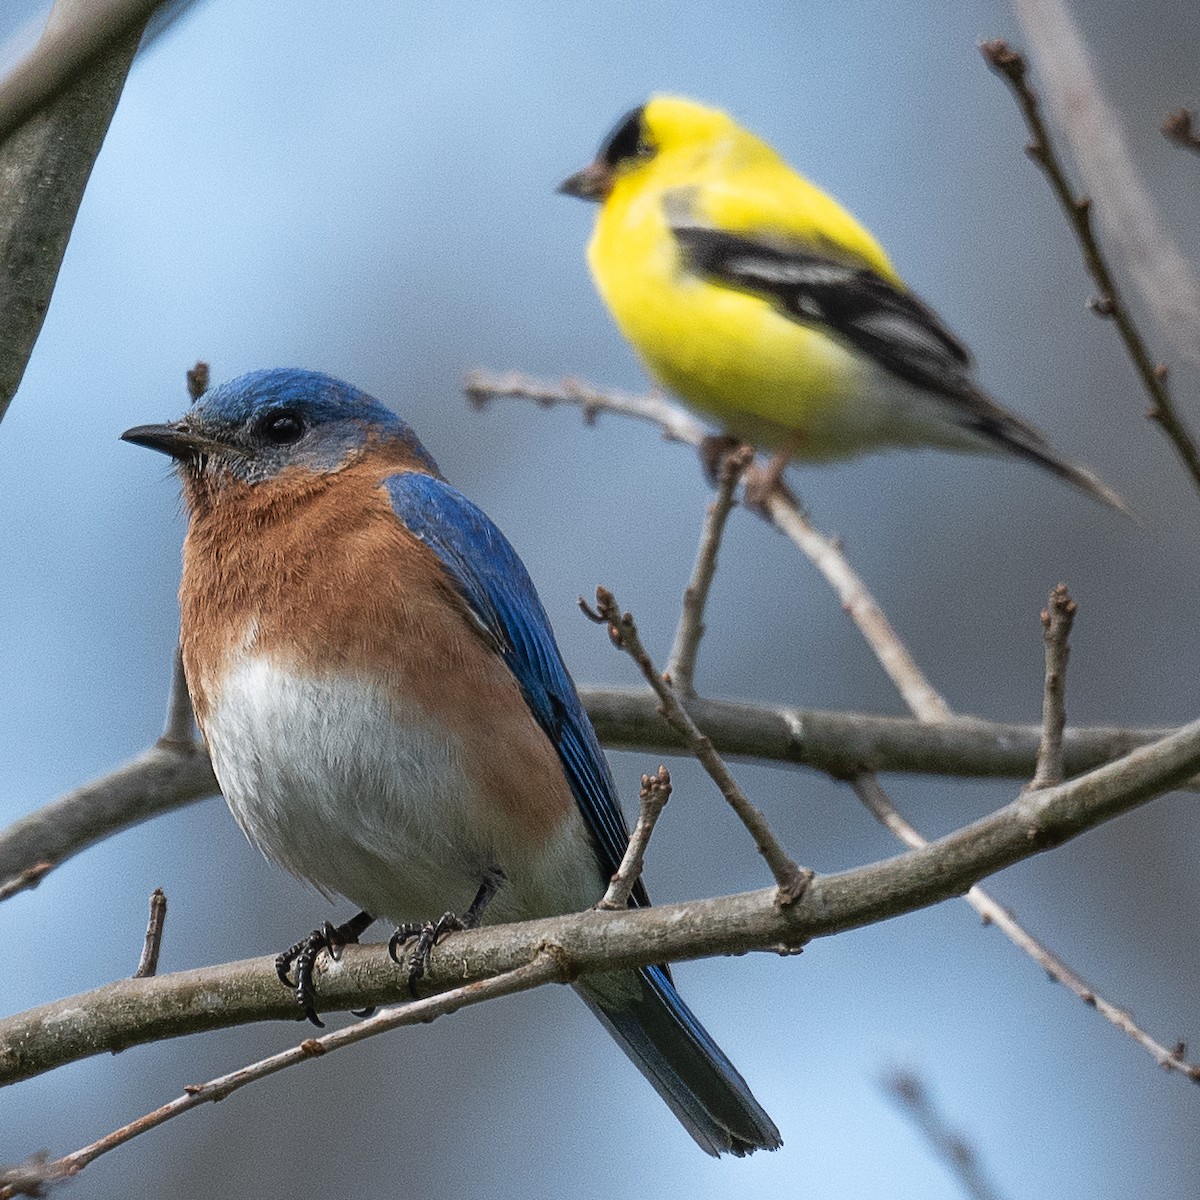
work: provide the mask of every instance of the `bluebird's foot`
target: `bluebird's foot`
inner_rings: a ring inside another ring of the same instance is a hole
[[[417,938],[408,962],[408,985],[410,993],[415,997],[417,984],[429,967],[432,951],[442,937],[449,933],[476,928],[480,923],[485,910],[507,878],[499,867],[491,867],[484,873],[477,894],[461,918],[450,912],[444,913],[438,920],[422,923],[410,922],[399,925],[389,939],[388,950],[390,957],[401,967],[400,949],[410,939]]]
[[[326,950],[335,961],[339,959],[344,945],[358,942],[360,936],[376,919],[365,911],[339,926],[334,926],[327,920],[321,927],[276,957],[275,965],[278,976],[284,985],[294,989],[297,1001],[308,1020],[318,1027],[323,1027],[323,1022],[317,1017],[315,1009],[316,993],[313,981],[313,972],[316,959],[321,950]],[[289,974],[294,963],[295,979]]]
[[[401,967],[400,949],[406,942],[415,937],[416,944],[408,958],[407,971],[407,981],[410,994],[416,997],[416,985],[428,969],[432,951],[442,937],[449,933],[463,930],[470,927],[454,913],[446,912],[436,921],[421,923],[405,923],[397,927],[389,940],[388,949],[390,957]]]

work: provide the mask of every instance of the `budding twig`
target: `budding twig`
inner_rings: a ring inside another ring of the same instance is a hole
[[[760,810],[749,801],[712,745],[687,714],[669,681],[658,673],[642,643],[631,614],[622,612],[613,594],[603,587],[596,589],[596,609],[592,610],[581,598],[580,607],[592,620],[605,625],[614,644],[632,657],[659,699],[659,713],[690,748],[753,837],[776,882],[779,902],[783,907],[793,904],[803,895],[813,872],[797,866],[782,848]]]
[[[661,764],[656,774],[643,774],[641,781],[639,815],[618,871],[613,875],[605,895],[594,907],[601,909],[621,910],[628,906],[630,895],[642,873],[645,852],[657,821],[672,792],[670,772]]]
[[[1060,583],[1050,593],[1047,608],[1041,614],[1045,645],[1045,675],[1043,705],[1043,730],[1038,752],[1037,765],[1028,789],[1034,790],[1058,784],[1063,781],[1063,732],[1066,724],[1065,691],[1066,670],[1069,657],[1069,635],[1077,608],[1065,585]]]
[[[134,978],[150,977],[156,975],[167,911],[167,902],[165,894],[161,888],[155,888],[150,897],[150,913],[141,956],[138,967],[134,973]]]

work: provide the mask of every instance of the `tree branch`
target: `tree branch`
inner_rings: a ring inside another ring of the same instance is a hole
[[[1055,846],[1172,788],[1200,769],[1200,724],[1198,720],[1164,739],[1068,783],[1020,796],[1009,805],[918,850],[837,874],[815,876],[795,905],[779,906],[775,888],[720,898],[620,912],[593,911],[508,926],[493,926],[448,936],[436,949],[418,990],[430,994],[520,967],[551,946],[570,975],[754,950],[789,953],[806,941],[886,919],[961,894],[982,877]],[[15,1082],[90,1055],[183,1034],[272,1018],[297,1019],[293,996],[279,985],[272,956],[154,978],[122,980],[0,1021],[0,1083]],[[319,1005],[323,1012],[401,1000],[408,983],[380,947],[347,946],[338,963],[319,962]]]
[[[698,699],[687,702],[688,712],[721,755],[809,767],[845,779],[865,770],[978,778],[1029,779],[1035,769],[1041,727],[957,717],[941,724],[926,724],[905,718]],[[114,771],[80,787],[0,831],[0,900],[37,884],[49,871],[102,838],[160,814],[220,792],[203,746],[160,743]],[[609,748],[670,755],[688,754],[658,718],[656,696],[647,690],[582,687],[579,693],[602,742]],[[1064,731],[1064,772],[1070,777],[1116,759],[1174,731],[1162,728],[1080,727]]]
[[[76,77],[93,67],[102,56],[119,54],[118,46],[132,39],[134,48],[150,18],[164,0],[57,0],[42,36],[35,48],[0,81],[0,140],[4,139],[37,112],[69,91]],[[122,81],[128,69],[127,63],[121,74]]]
[[[114,26],[99,14],[106,35],[83,54],[67,55],[63,44],[79,42],[82,31],[97,29],[94,0],[57,0],[42,39],[31,55],[0,84],[0,330],[0,421],[16,392],[41,329],[86,184],[113,115],[145,23],[156,2],[124,3],[128,10]],[[65,81],[102,50],[104,54],[67,87]],[[62,93],[38,113],[33,110],[58,90]]]
[[[0,899],[39,882],[50,869],[97,841],[158,814],[219,792],[206,752],[199,745],[187,750],[175,745],[158,744],[112,772],[73,791],[10,825],[0,836]],[[27,878],[31,868],[41,866],[35,876]]]

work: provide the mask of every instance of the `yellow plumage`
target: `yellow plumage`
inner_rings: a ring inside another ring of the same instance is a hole
[[[880,245],[844,208],[790,168],[773,149],[718,110],[673,96],[656,96],[619,123],[592,164],[563,183],[560,190],[601,204],[587,256],[598,289],[622,331],[656,379],[736,437],[799,459],[834,459],[892,445],[935,445],[957,450],[1009,451],[1037,462],[1119,508],[1124,503],[1091,473],[1060,458],[1037,431],[990,400],[976,385],[967,352],[929,309],[907,291]]]

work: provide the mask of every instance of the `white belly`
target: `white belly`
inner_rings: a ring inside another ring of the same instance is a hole
[[[340,893],[371,914],[399,921],[434,919],[444,911],[464,912],[489,868],[500,867],[509,879],[487,912],[489,922],[584,908],[598,897],[596,863],[580,817],[574,810],[560,831],[533,855],[494,819],[495,812],[467,774],[459,741],[417,706],[360,683],[336,677],[310,678],[286,672],[259,657],[247,659],[226,675],[204,729],[217,777],[233,814],[251,841],[269,858],[327,893]]]

